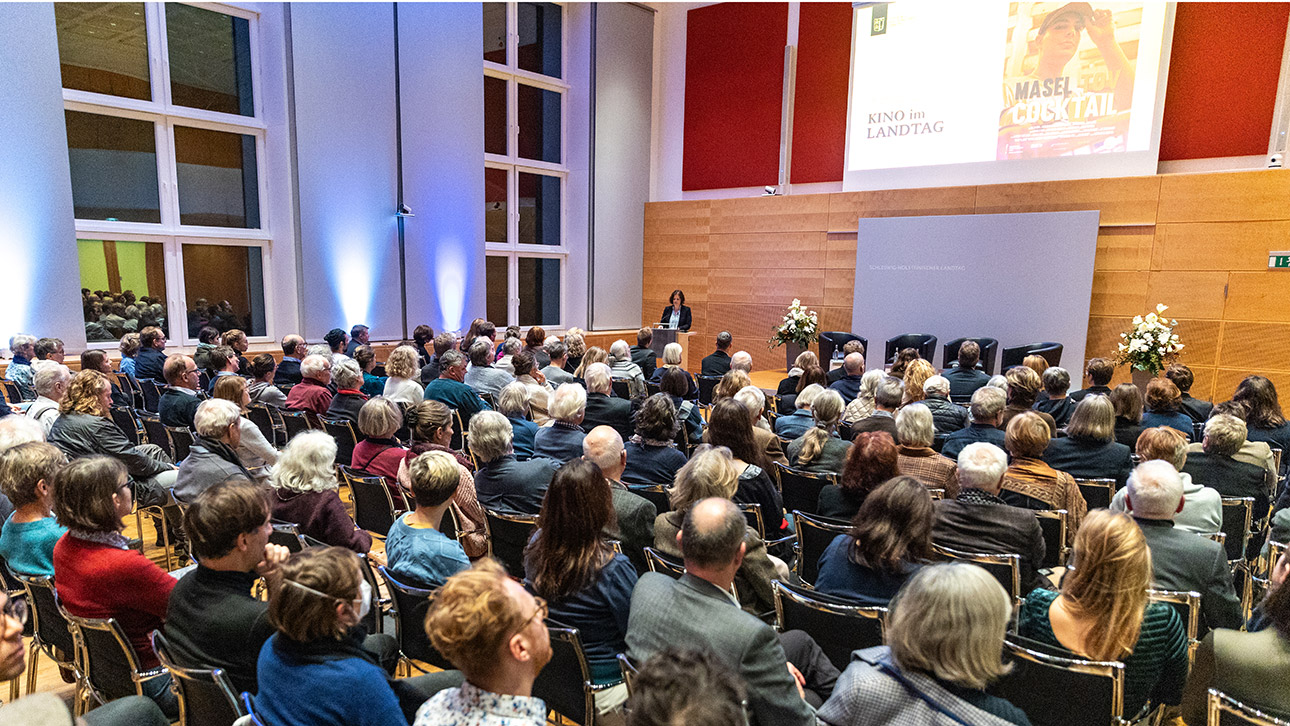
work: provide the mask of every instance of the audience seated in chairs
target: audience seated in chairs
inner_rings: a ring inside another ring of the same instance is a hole
[[[608,353],[603,349],[598,346],[592,346],[587,348],[578,365],[574,373],[575,377],[580,380],[585,380],[587,370],[595,363],[605,363],[608,367]]]
[[[702,359],[700,375],[708,377],[724,376],[730,369],[731,358],[728,352],[733,340],[732,335],[727,331],[722,331],[716,337],[716,351]]]
[[[849,520],[855,516],[867,496],[886,481],[899,475],[898,464],[898,449],[892,437],[883,432],[863,432],[855,438],[837,485],[827,485],[821,489],[817,511],[820,516]]]
[[[713,497],[732,499],[737,489],[738,473],[728,449],[702,444],[677,475],[674,486],[668,492],[672,511],[660,514],[654,522],[654,547],[664,554],[680,560],[682,553],[677,540],[685,514],[692,505],[701,500]],[[787,580],[789,576],[788,566],[778,558],[768,555],[763,541],[757,532],[745,522],[744,536],[745,550],[744,558],[734,577],[734,592],[741,607],[755,615],[775,608],[771,583],[773,579]]]
[[[944,376],[933,375],[923,383],[924,399],[920,402],[932,412],[935,433],[941,436],[959,431],[967,426],[969,416],[967,408],[951,402],[949,398],[950,383]]]
[[[1266,441],[1250,439],[1247,422],[1247,438],[1233,458],[1262,467],[1265,471],[1266,486],[1269,492],[1276,491],[1278,487],[1279,477],[1270,444]],[[1236,401],[1226,401],[1214,405],[1211,411],[1211,416],[1222,414],[1230,415],[1245,421],[1249,411],[1244,404]],[[1202,440],[1187,445],[1187,453],[1198,453],[1204,450]],[[1277,502],[1277,509],[1283,508],[1285,504],[1284,500]]]
[[[12,571],[25,575],[54,577],[53,553],[56,543],[68,531],[53,515],[53,496],[54,478],[68,461],[60,450],[45,442],[33,441],[20,444],[0,454],[0,490],[16,509],[4,520],[0,533],[0,556]]]
[[[1131,448],[1114,441],[1115,411],[1109,398],[1098,393],[1084,397],[1075,407],[1066,427],[1067,437],[1051,439],[1042,457],[1049,466],[1079,479],[1103,478],[1116,480],[1118,487],[1125,482],[1132,467]],[[1049,368],[1048,373],[1059,368]]]
[[[650,381],[655,374],[657,357],[651,346],[653,336],[652,329],[648,327],[641,327],[637,333],[637,344],[630,347],[631,361],[639,367],[645,380]]]
[[[372,397],[383,394],[387,380],[387,376],[379,376],[374,374],[376,363],[375,353],[370,346],[361,345],[354,349],[353,361],[358,365],[362,373],[362,383],[358,390],[366,397]],[[435,377],[437,377],[437,362],[430,364],[435,367]],[[426,383],[434,378],[422,378]],[[422,374],[426,371],[423,367]]]
[[[679,343],[670,343],[664,346],[663,357],[663,365],[654,369],[653,373],[649,380],[660,385],[667,371],[675,369],[684,375],[686,384],[685,391],[681,396],[687,399],[695,399],[698,394],[698,386],[693,376],[681,366],[683,349]]]
[[[627,461],[622,477],[625,483],[640,485],[671,485],[677,473],[687,463],[685,453],[674,446],[681,425],[672,397],[664,392],[648,397],[635,416],[635,434],[625,444]]]
[[[991,554],[1017,554],[1020,559],[1020,591],[1025,593],[1037,587],[1050,587],[1046,578],[1038,572],[1045,560],[1046,544],[1034,511],[1008,505],[999,495],[1007,465],[1006,454],[997,446],[984,442],[974,442],[966,446],[957,456],[960,487],[959,496],[935,502],[936,514],[932,537],[935,543],[961,552]]]
[[[169,596],[177,580],[137,551],[130,548],[123,534],[123,518],[132,512],[134,504],[127,469],[119,460],[104,456],[86,456],[70,463],[54,477],[54,510],[59,522],[70,529],[55,545],[53,557],[56,589],[63,607],[70,615],[97,619],[116,618],[144,669],[157,668],[159,663],[149,640],[149,633],[164,624]],[[178,717],[178,704],[167,676],[144,681],[144,691],[170,719]]]
[[[1141,529],[1126,515],[1097,509],[1085,519],[1076,536],[1068,570],[1059,592],[1042,589],[1032,590],[1020,609],[1018,631],[1021,636],[1070,651],[1079,657],[1100,661],[1122,661],[1125,665],[1123,712],[1130,721],[1148,704],[1179,705],[1188,667],[1188,647],[1184,626],[1174,608],[1164,603],[1148,603],[1147,589],[1151,581],[1151,556]]]
[[[550,360],[543,347],[547,337],[545,330],[539,326],[531,326],[525,335],[523,351],[528,353],[534,357],[534,369],[538,370],[550,364]]]
[[[896,415],[899,448],[898,468],[902,474],[913,477],[924,484],[927,488],[943,490],[945,497],[952,498],[958,495],[959,487],[956,462],[943,456],[932,448],[934,433],[933,415],[927,407],[921,403],[906,405]]]
[[[843,399],[835,390],[822,390],[809,406],[814,425],[799,437],[787,445],[787,456],[790,467],[808,472],[841,475],[852,443],[838,438],[836,433],[843,409]]]
[[[609,362],[611,366],[611,375],[613,380],[627,380],[631,399],[641,399],[646,395],[645,378],[642,370],[637,364],[633,362],[630,347],[626,341],[620,339],[611,344],[609,354]]]
[[[570,374],[577,377],[577,372],[582,366],[582,362],[587,350],[584,337],[581,329],[574,327],[567,330],[563,341],[567,348],[567,355],[563,369]]]
[[[363,374],[357,362],[353,360],[344,360],[334,366],[332,374],[337,390],[324,414],[326,418],[347,420],[353,424],[357,423],[360,409],[370,397],[362,392]]]
[[[193,357],[198,369],[209,373],[213,370],[209,356],[210,352],[218,343],[220,332],[217,328],[208,325],[200,328],[198,332],[198,344],[194,353]]]
[[[201,401],[198,390],[200,372],[192,358],[180,354],[167,357],[163,368],[167,383],[160,396],[158,408],[162,425],[192,429],[196,410]]]
[[[197,568],[183,577],[171,592],[166,618],[165,635],[171,646],[171,656],[182,666],[201,669],[222,668],[237,692],[257,693],[256,670],[261,647],[274,631],[268,620],[268,604],[252,595],[252,589],[260,578],[272,579],[289,554],[285,547],[268,543],[271,530],[269,501],[263,488],[245,481],[220,482],[201,492],[185,511],[183,524]]]
[[[765,725],[816,724],[814,707],[829,697],[839,674],[812,638],[799,630],[780,634],[753,615],[731,607],[732,587],[745,555],[747,525],[742,512],[726,498],[708,498],[696,503],[685,512],[678,539],[687,571],[678,580],[660,572],[642,575],[633,593],[627,632],[628,655],[638,663],[679,642],[710,651],[729,667],[738,669],[748,686],[751,722]]]
[[[250,361],[244,356],[249,349],[249,341],[244,331],[237,329],[232,329],[223,333],[221,340],[222,344],[232,349],[238,365],[235,372],[245,376],[250,374]]]
[[[515,374],[515,382],[524,386],[527,392],[527,402],[531,418],[536,425],[541,426],[552,420],[552,415],[548,412],[549,400],[555,390],[548,385],[542,373],[536,369],[532,353],[526,351],[522,351],[513,357],[512,362]]]
[[[398,517],[389,530],[385,545],[388,570],[404,583],[427,589],[440,586],[452,575],[471,566],[461,544],[441,533],[441,522],[448,512],[461,480],[460,466],[450,454],[442,451],[431,451],[416,456],[407,467],[414,510]]]
[[[485,340],[476,339],[470,346],[467,351],[470,357],[471,366],[466,373],[463,382],[478,394],[487,394],[495,397],[502,388],[515,380],[511,373],[498,367],[493,364],[492,346]]]
[[[879,384],[889,376],[881,369],[873,369],[865,372],[861,379],[860,389],[854,400],[847,404],[843,416],[843,422],[849,425],[853,425],[863,419],[870,417],[876,410],[875,396]],[[835,370],[843,370],[841,367]]]
[[[670,369],[666,368],[660,383],[660,392],[669,397],[675,409],[677,421],[683,425],[686,439],[690,444],[696,444],[702,441],[705,424],[700,408],[695,401],[687,398],[687,386],[692,385],[692,380],[687,378],[688,374],[679,369]]]
[[[640,666],[633,680],[632,693],[626,704],[627,726],[671,726],[688,723],[709,725],[745,723],[746,717],[743,706],[747,696],[743,680],[714,655],[705,651],[673,646],[657,652]]]
[[[1175,429],[1167,427],[1157,427],[1143,431],[1138,440],[1136,452],[1142,463],[1158,460],[1166,461],[1179,473],[1184,500],[1182,510],[1172,515],[1173,524],[1178,529],[1204,535],[1221,531],[1223,522],[1221,495],[1214,489],[1195,482],[1190,473],[1184,470],[1190,451],[1185,438]],[[1128,493],[1127,488],[1122,488],[1114,493],[1110,506],[1111,511],[1124,512],[1128,510],[1125,500]]]
[[[1034,405],[1034,410],[1051,415],[1056,425],[1060,429],[1066,428],[1077,403],[1067,395],[1070,384],[1070,376],[1067,370],[1056,365],[1045,369],[1041,375],[1041,380],[1043,388],[1043,396],[1038,399]]]
[[[338,493],[339,484],[334,467],[337,444],[330,435],[319,431],[307,431],[296,435],[283,451],[271,477],[274,490],[272,501],[273,517],[282,521],[295,523],[301,533],[329,545],[342,546],[361,554],[371,550],[372,535],[358,528],[346,511]]]
[[[254,700],[256,715],[274,726],[307,726],[350,723],[405,724],[421,703],[439,690],[461,684],[461,674],[449,671],[400,680],[388,678],[397,663],[397,646],[391,635],[369,635],[359,624],[377,598],[361,575],[355,555],[340,547],[305,549],[282,562],[270,583],[268,618],[276,631],[262,647],[257,669],[258,692]]]
[[[907,369],[910,363],[915,360],[922,359],[918,348],[908,347],[898,350],[892,360],[888,375],[903,380]]]
[[[752,425],[748,408],[735,399],[721,399],[714,404],[705,438],[706,443],[729,449],[733,455],[737,473],[737,490],[733,498],[736,502],[760,505],[766,537],[775,538],[788,528],[783,515],[782,497],[770,472],[771,460],[766,454],[764,446],[759,446]],[[778,439],[768,432],[762,432],[774,439],[778,448]]]
[[[903,397],[903,382],[899,379],[886,375],[877,382],[874,394],[874,410],[870,415],[852,423],[852,430],[854,434],[865,432],[885,432],[895,440],[897,436],[897,429],[895,421],[895,413],[901,404]]]
[[[1270,504],[1269,492],[1265,486],[1265,472],[1261,467],[1235,458],[1246,440],[1247,430],[1245,422],[1234,416],[1219,413],[1206,422],[1201,452],[1188,453],[1183,471],[1190,474],[1195,483],[1215,489],[1224,497],[1250,497],[1254,499],[1253,516],[1256,521],[1267,515]]]
[[[283,337],[281,345],[284,354],[274,375],[273,383],[277,385],[294,385],[301,383],[302,377],[300,369],[303,358],[306,357],[307,345],[302,337],[298,335],[291,334]]]
[[[861,391],[862,378],[865,373],[865,361],[862,353],[850,353],[844,358],[842,367],[845,372],[844,376],[830,385],[831,389],[840,393],[847,404],[855,400]]]
[[[540,427],[530,419],[529,387],[519,381],[515,381],[503,387],[496,397],[496,410],[504,415],[511,422],[513,434],[512,445],[517,458],[522,461],[532,458],[535,453],[535,441]],[[581,434],[580,419],[574,425]]]
[[[920,358],[910,362],[903,377],[904,391],[902,406],[923,401],[926,396],[925,385],[926,381],[935,376],[936,372],[935,368],[926,360]]]
[[[329,408],[334,394],[330,389],[333,363],[322,355],[307,355],[300,365],[302,380],[291,388],[286,401],[286,408],[290,410],[311,412],[321,416],[326,414]]]
[[[885,634],[886,645],[857,651],[836,685],[832,696],[819,710],[820,721],[836,726],[895,723],[946,724],[1011,724],[1029,726],[1030,721],[1021,710],[1003,698],[986,693],[987,687],[1010,671],[999,655],[1012,610],[1011,598],[988,572],[971,564],[938,564],[921,569],[891,603]]]
[[[286,409],[286,394],[273,383],[277,364],[272,355],[267,353],[262,353],[253,358],[251,366],[252,381],[247,385],[252,402]]]
[[[1108,386],[1114,374],[1115,365],[1114,361],[1104,358],[1092,358],[1087,364],[1085,377],[1089,384],[1086,388],[1075,391],[1068,395],[1077,403],[1090,394],[1111,395],[1111,390]]]
[[[779,412],[789,411],[791,413],[796,407],[797,397],[807,388],[812,385],[817,385],[823,388],[827,388],[829,384],[827,375],[823,369],[817,366],[807,367],[798,379],[797,386],[794,391],[784,395],[778,396],[778,401],[775,408]],[[872,404],[872,391],[870,391],[870,404]]]
[[[514,355],[522,351],[524,343],[520,340],[518,326],[508,326],[505,339],[499,348],[500,356],[496,358],[496,369],[500,372],[514,376],[513,359]]]
[[[1152,585],[1155,589],[1201,593],[1201,611],[1203,624],[1209,628],[1239,628],[1242,623],[1241,603],[1234,589],[1231,571],[1224,546],[1208,538],[1175,528],[1173,518],[1183,507],[1184,497],[1181,477],[1171,464],[1159,459],[1140,463],[1129,480],[1125,500],[1126,507],[1140,527],[1151,554],[1152,570]]]
[[[26,410],[25,415],[41,424],[47,436],[58,416],[60,404],[67,392],[71,377],[70,369],[64,365],[50,361],[36,361],[31,365],[34,371],[33,382],[37,395],[36,399]],[[108,377],[109,384],[113,378]]]
[[[489,723],[503,717],[509,726],[546,726],[547,706],[542,700],[531,696],[533,683],[553,654],[546,622],[547,604],[510,578],[496,560],[486,559],[477,562],[472,569],[452,576],[432,601],[424,624],[433,647],[464,674],[466,680],[457,688],[444,688],[418,710],[414,726],[431,726],[461,721],[468,723]]]
[[[658,513],[655,505],[640,495],[630,492],[623,483],[623,474],[628,460],[623,441],[616,431],[606,426],[600,426],[590,432],[583,443],[584,460],[597,466],[610,493],[614,522],[604,530],[606,536],[620,542],[622,550],[638,572],[646,572],[647,566],[643,549],[654,544],[654,523]],[[561,472],[568,468],[575,462],[571,462],[562,467]],[[547,501],[552,496],[548,492]]]
[[[810,384],[794,396],[794,409],[791,413],[778,416],[774,422],[775,433],[782,438],[796,439],[815,427],[815,420],[812,408],[815,400],[826,390],[820,384]]]
[[[424,399],[438,401],[460,412],[463,422],[467,424],[477,412],[492,409],[469,386],[462,382],[466,374],[466,356],[459,351],[447,350],[440,358],[440,377],[428,383],[424,390]]]
[[[381,395],[395,403],[409,406],[414,405],[424,398],[420,381],[420,368],[416,349],[407,345],[401,345],[391,352],[386,363],[387,378]]]
[[[955,460],[961,451],[969,444],[979,442],[990,443],[1002,448],[1005,442],[1005,433],[998,428],[1005,405],[1005,394],[1001,389],[990,386],[984,386],[973,392],[969,410],[971,422],[966,428],[946,436],[941,449],[942,455]]]
[[[551,618],[562,625],[577,628],[584,646],[593,683],[601,685],[622,681],[616,655],[626,651],[625,640],[633,590],[637,583],[637,571],[626,556],[611,549],[606,531],[614,528],[615,507],[604,475],[593,461],[575,460],[562,467],[554,478],[544,501],[534,536],[524,551],[524,567],[527,586],[548,604]],[[596,711],[601,714],[617,710],[627,698],[627,687],[621,683],[596,693]],[[592,436],[600,432],[616,433],[606,427],[594,430]]]
[[[548,384],[557,387],[566,383],[576,382],[575,378],[566,368],[569,357],[569,349],[567,343],[557,340],[545,345],[544,350],[551,363],[540,370],[545,377]]]
[[[1275,387],[1269,379],[1260,375],[1250,375],[1241,381],[1233,396],[1233,400],[1245,405],[1247,412],[1246,420],[1248,429],[1248,437],[1254,441],[1264,441],[1274,448],[1280,448],[1284,452],[1290,452],[1290,423],[1286,419],[1279,404]],[[1282,464],[1283,471],[1287,468],[1286,458]]]
[[[1173,382],[1164,378],[1153,378],[1147,386],[1145,398],[1146,410],[1140,423],[1144,429],[1159,426],[1167,426],[1177,429],[1190,439],[1193,421],[1189,415],[1181,412],[1181,398],[1179,390]]]
[[[1283,674],[1290,659],[1290,587],[1285,584],[1290,567],[1290,555],[1284,554],[1273,565],[1270,576],[1270,589],[1258,607],[1256,622],[1251,623],[1247,633],[1224,629],[1210,631],[1200,643],[1182,701],[1182,716],[1189,725],[1205,723],[1207,690],[1214,688],[1244,703],[1283,718],[1290,717],[1290,694],[1284,686]]]
[[[548,458],[562,463],[580,457],[582,453],[582,444],[586,434],[582,427],[586,414],[588,396],[582,387],[576,383],[562,384],[556,391],[550,404],[553,419],[550,425],[537,429],[529,443],[531,455]]]
[[[246,417],[250,400],[250,396],[246,379],[240,376],[232,376],[220,379],[213,392],[214,398],[230,401],[237,406],[241,415],[239,419],[240,439],[235,451],[243,467],[249,470],[260,470],[251,472],[261,481],[266,481],[272,466],[277,461],[278,451],[265,437],[260,428]]]
[[[970,396],[989,382],[991,377],[977,367],[980,359],[980,346],[976,341],[968,340],[961,345],[958,351],[956,363],[941,373],[950,383],[950,396],[959,399]]]
[[[778,437],[773,434],[769,425],[764,418],[764,413],[766,409],[766,399],[762,389],[749,385],[742,388],[734,394],[733,398],[744,406],[748,413],[753,431],[754,443],[762,449],[767,459],[772,463],[776,462],[787,465],[788,461],[784,454],[782,445]]]
[[[798,383],[806,370],[812,367],[820,367],[820,362],[818,357],[813,351],[808,350],[800,352],[785,378],[780,380],[777,386],[776,395],[786,395],[795,394],[798,390]]]
[[[886,605],[902,586],[931,556],[931,538],[933,519],[933,502],[925,487],[916,479],[906,476],[898,476],[881,485],[868,496],[853,519],[851,531],[844,535],[838,535],[820,557],[815,589],[822,593],[854,600],[866,605]]]
[[[1115,440],[1132,448],[1136,446],[1137,440],[1143,429],[1141,423],[1143,412],[1142,394],[1135,385],[1128,383],[1118,385],[1110,394],[1109,397],[1115,410]]]
[[[587,364],[583,377],[586,382],[587,399],[582,428],[586,432],[600,425],[611,426],[626,438],[631,436],[633,432],[632,416],[633,406],[631,401],[612,396],[612,374],[609,366],[603,363]],[[588,358],[592,357],[589,350]]]
[[[479,502],[484,508],[519,514],[536,514],[540,511],[541,503],[559,462],[540,456],[524,462],[517,461],[513,452],[511,425],[502,414],[492,411],[484,411],[472,418],[469,425],[469,445],[480,465],[475,474],[475,491]]]
[[[181,502],[191,502],[204,490],[222,481],[233,480],[251,481],[254,477],[241,463],[236,451],[241,441],[241,416],[239,408],[231,402],[223,399],[211,399],[203,402],[198,408],[195,422],[196,434],[188,455],[180,464],[173,492],[176,499]]]
[[[404,424],[402,410],[393,401],[381,396],[366,401],[360,410],[358,418],[358,429],[363,438],[354,448],[351,466],[355,469],[372,475],[385,477],[387,484],[393,487],[397,481],[400,465],[407,458],[408,450],[395,438],[395,434]]]
[[[1051,414],[1033,410],[1040,387],[1040,377],[1033,369],[1026,366],[1014,366],[1005,373],[1007,384],[1007,405],[1003,411],[1000,427],[1006,430],[1009,423],[1013,418],[1023,413],[1033,413],[1041,418],[1047,426],[1050,439],[1057,436],[1057,426]]]
[[[1069,474],[1054,469],[1040,459],[1050,440],[1050,432],[1047,424],[1038,413],[1028,411],[1015,416],[1007,425],[1005,447],[1013,459],[1004,477],[1001,498],[1010,505],[1032,509],[1064,509],[1068,511],[1067,544],[1071,544],[1087,510],[1087,505],[1073,478]]]
[[[60,416],[50,431],[49,440],[71,459],[94,455],[106,455],[123,462],[133,480],[135,496],[141,506],[163,505],[170,502],[169,490],[175,483],[178,471],[158,446],[151,444],[132,445],[110,417],[110,385],[108,379],[96,371],[82,371],[73,377],[69,390],[60,407]]]
[[[346,346],[344,352],[346,356],[353,358],[357,348],[361,346],[368,346],[370,343],[370,330],[368,326],[360,324],[356,324],[351,327],[349,336],[350,340]]]
[[[135,359],[135,378],[140,381],[151,380],[160,385],[165,385],[164,367],[166,356],[164,351],[166,340],[164,332],[158,326],[146,326],[139,331],[140,349]]]
[[[487,537],[484,513],[476,497],[474,479],[471,472],[473,465],[464,454],[449,448],[454,434],[451,410],[439,401],[424,401],[407,411],[405,421],[412,433],[412,440],[406,460],[400,467],[398,479],[405,491],[412,491],[408,467],[412,459],[423,453],[434,451],[450,454],[458,464],[459,483],[452,498],[457,516],[458,538],[468,557],[476,559],[487,553]]]

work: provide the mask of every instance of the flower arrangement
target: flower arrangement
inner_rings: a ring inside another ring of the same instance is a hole
[[[1168,319],[1162,316],[1167,306],[1158,303],[1156,311],[1145,316],[1135,316],[1132,321],[1133,328],[1120,336],[1125,341],[1118,344],[1117,364],[1128,365],[1133,369],[1147,372],[1154,376],[1164,369],[1168,363],[1175,361],[1184,346],[1173,332],[1178,320]]]
[[[770,341],[770,348],[792,343],[805,347],[816,341],[818,336],[818,321],[816,312],[804,308],[799,299],[793,299],[780,325],[776,327]]]

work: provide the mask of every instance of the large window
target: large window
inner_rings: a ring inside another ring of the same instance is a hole
[[[265,184],[259,169],[266,133],[255,91],[257,15],[243,9],[172,3],[87,3],[55,3],[55,7],[85,323],[88,341],[107,344],[147,325],[160,324],[169,339],[194,345],[199,328],[240,329],[253,338],[269,339],[264,284],[272,237],[264,212]]]
[[[562,7],[552,3],[483,3],[483,32],[487,314],[494,323],[558,327],[563,324],[563,284],[567,258],[564,228],[567,171],[564,143],[565,106],[568,87],[564,80],[564,19]]]

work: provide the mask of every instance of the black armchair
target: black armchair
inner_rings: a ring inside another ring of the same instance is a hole
[[[957,359],[960,347],[968,341],[976,342],[980,348],[980,358],[976,367],[992,377],[995,373],[995,362],[999,348],[999,340],[991,338],[976,338],[960,337],[944,344],[942,368],[949,368]]]
[[[835,351],[840,351],[847,342],[858,341],[865,347],[866,353],[868,349],[868,342],[866,338],[848,332],[836,331],[820,332],[819,339],[819,356],[823,367],[828,371],[828,362],[834,355]]]
[[[886,341],[884,357],[884,363],[891,363],[896,353],[905,348],[916,348],[923,359],[933,361],[938,337],[928,334],[903,334],[891,338]]]
[[[1062,343],[1052,342],[1040,342],[1004,348],[1002,352],[1001,369],[1005,371],[1014,366],[1021,365],[1025,357],[1032,355],[1040,355],[1048,362],[1049,366],[1059,366],[1063,347]]]

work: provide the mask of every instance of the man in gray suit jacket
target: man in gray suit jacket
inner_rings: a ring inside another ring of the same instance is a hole
[[[733,578],[743,561],[745,520],[739,509],[729,500],[710,497],[693,505],[685,516],[678,538],[687,571],[677,581],[662,573],[647,573],[640,578],[633,593],[626,640],[629,656],[638,664],[675,643],[709,652],[740,674],[748,688],[749,709],[752,723],[761,726],[785,726],[817,723],[810,698],[817,706],[831,693],[839,673],[825,658],[813,640],[798,630],[778,635],[769,625],[740,609],[732,588]]]
[[[637,494],[631,493],[621,481],[626,464],[626,452],[622,438],[611,426],[598,426],[587,434],[582,444],[583,458],[596,464],[602,472],[611,491],[612,503],[616,517],[616,525],[606,534],[621,543],[624,553],[641,574],[648,571],[643,549],[654,544],[654,522],[658,512],[654,504]]]
[[[1224,546],[1203,536],[1173,527],[1173,516],[1183,508],[1183,481],[1171,464],[1162,460],[1151,460],[1136,467],[1128,480],[1126,506],[1140,526],[1151,553],[1153,569],[1153,586],[1162,589],[1202,593],[1201,609],[1204,624],[1210,628],[1239,628],[1242,622],[1240,602],[1236,596]]]

